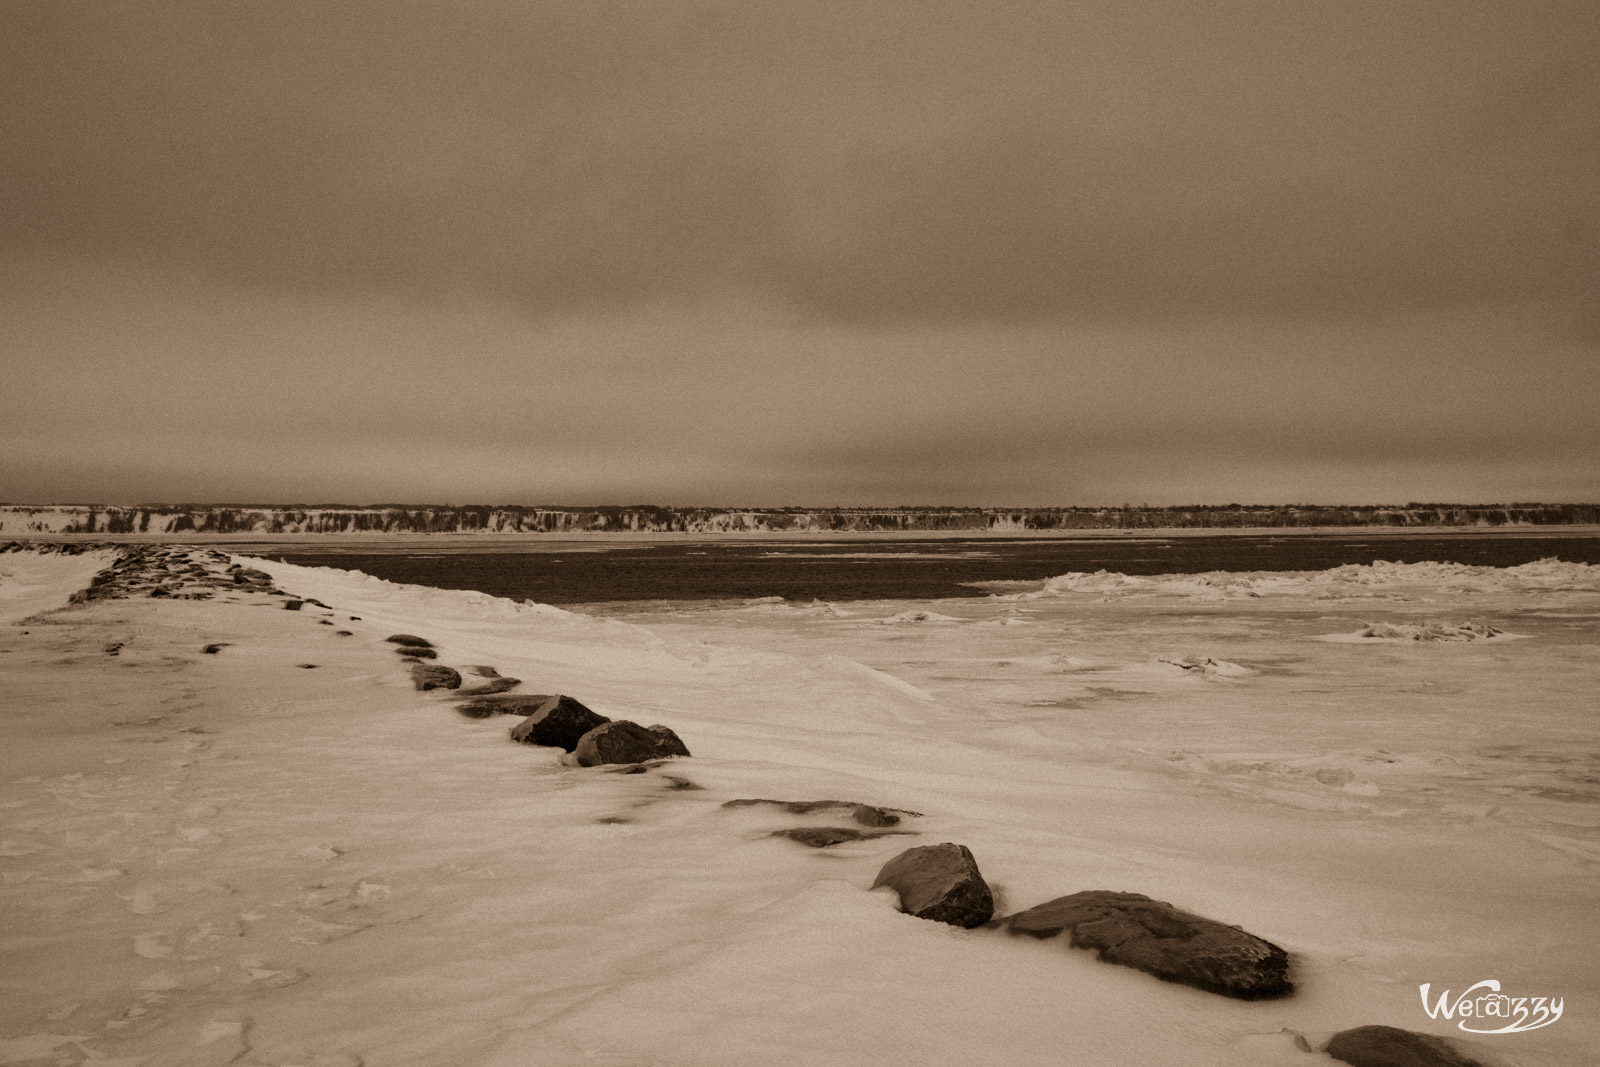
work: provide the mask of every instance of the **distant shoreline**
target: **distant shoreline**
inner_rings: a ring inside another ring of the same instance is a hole
[[[1021,530],[991,529],[845,531],[827,530],[599,531],[440,533],[394,532],[263,533],[257,532],[218,533],[194,531],[151,533],[0,531],[0,545],[11,541],[33,543],[175,544],[247,546],[316,545],[331,549],[425,547],[436,550],[541,551],[603,550],[657,544],[752,542],[787,543],[961,541],[1153,541],[1213,537],[1313,538],[1317,537],[1430,538],[1600,537],[1600,524],[1566,524],[1562,525],[1450,526],[1189,527]]]

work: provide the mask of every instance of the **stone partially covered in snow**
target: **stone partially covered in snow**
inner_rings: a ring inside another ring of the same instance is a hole
[[[439,688],[448,689],[457,689],[461,684],[461,677],[458,672],[449,667],[431,664],[417,663],[411,670],[412,679],[418,691],[426,691]]]
[[[483,696],[504,693],[516,688],[521,684],[521,679],[499,676],[487,678],[480,684],[460,690],[462,696]]]
[[[477,719],[486,718],[499,714],[527,716],[536,713],[553,695],[545,694],[490,695],[479,697],[475,691],[464,690],[461,695],[471,695],[478,698],[459,703],[456,708],[465,717]]]
[[[578,764],[584,766],[639,763],[667,757],[687,757],[691,753],[673,731],[664,726],[654,725],[647,728],[626,720],[608,722],[584,733],[574,749]]]
[[[544,746],[558,747],[568,752],[574,751],[585,734],[610,721],[608,717],[598,714],[570,696],[558,694],[544,698],[528,717],[510,731],[510,739],[516,742]]]
[[[906,834],[908,831],[886,830],[864,830],[848,827],[798,827],[775,831],[770,836],[787,838],[812,848],[825,848],[841,843],[875,839],[880,837]]]
[[[992,918],[994,909],[992,893],[979,871],[972,853],[966,846],[948,843],[909,849],[892,859],[880,870],[872,888],[888,886],[900,895],[900,910],[916,917],[968,928],[979,926]]]
[[[1068,930],[1072,946],[1098,950],[1099,959],[1139,969],[1158,978],[1241,999],[1258,999],[1288,995],[1294,989],[1287,977],[1288,956],[1283,949],[1234,927],[1197,916],[1141,894],[1096,890],[1064,896],[1005,919],[1010,932],[1048,939]]]
[[[393,644],[410,647],[431,648],[433,643],[419,636],[408,634],[396,634],[388,637],[386,641]]]
[[[1389,1026],[1369,1025],[1343,1031],[1335,1035],[1324,1048],[1330,1057],[1358,1067],[1483,1067],[1480,1061],[1464,1056],[1442,1039]]]
[[[869,827],[887,827],[899,825],[902,816],[918,817],[920,813],[903,809],[886,808],[850,801],[829,800],[809,801],[784,801],[760,798],[729,800],[723,804],[724,808],[737,808],[761,805],[777,807],[791,814],[805,815],[836,810],[847,810],[856,822]]]

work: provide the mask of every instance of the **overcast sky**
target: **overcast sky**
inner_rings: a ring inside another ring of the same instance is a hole
[[[1015,504],[1600,500],[1600,3],[1185,0],[582,2],[511,0],[248,2],[0,0],[0,501],[100,501],[812,504]]]

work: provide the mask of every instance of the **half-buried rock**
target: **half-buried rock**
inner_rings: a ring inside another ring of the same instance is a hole
[[[486,678],[481,683],[461,690],[462,696],[483,696],[504,693],[521,685],[521,679],[499,676]]]
[[[907,831],[885,830],[863,830],[847,827],[798,827],[774,831],[770,836],[787,838],[812,848],[826,848],[842,843],[869,840],[885,836],[905,834]]]
[[[578,763],[583,766],[596,766],[604,764],[630,764],[671,757],[687,757],[691,755],[679,737],[669,728],[659,725],[644,727],[626,719],[604,723],[586,732],[578,742],[574,751]]]
[[[979,926],[992,919],[994,908],[992,894],[967,847],[950,842],[908,849],[889,861],[880,871],[871,888],[889,886],[900,895],[900,910],[916,917],[967,928]]]
[[[1069,931],[1071,946],[1097,950],[1099,959],[1145,971],[1161,979],[1236,998],[1250,1000],[1289,995],[1294,989],[1287,977],[1288,960],[1285,950],[1238,928],[1188,913],[1142,894],[1096,890],[1065,896],[1014,915],[1004,921],[1011,932],[1045,939]]]
[[[386,642],[403,646],[427,648],[432,647],[432,643],[426,639],[419,636],[407,634],[397,634],[387,637]]]
[[[462,695],[471,695],[476,698],[457,704],[458,711],[467,718],[480,719],[500,714],[526,716],[537,713],[552,696],[545,694],[527,694],[479,696],[471,691],[464,691]]]
[[[417,690],[422,691],[437,689],[457,689],[461,684],[461,676],[452,668],[435,664],[417,663],[411,668],[411,676]]]
[[[1483,1067],[1480,1061],[1466,1057],[1442,1039],[1390,1026],[1368,1025],[1337,1033],[1324,1048],[1330,1057],[1358,1067]]]
[[[822,800],[816,801],[783,801],[760,798],[729,800],[721,806],[728,809],[762,805],[777,807],[791,814],[804,815],[836,810],[848,810],[856,822],[869,827],[887,827],[899,825],[902,816],[918,817],[920,813],[903,809],[884,808],[851,801]]]
[[[575,751],[583,737],[591,731],[610,722],[609,718],[593,711],[572,697],[559,694],[543,698],[529,716],[510,731],[511,740],[522,743],[563,748],[567,752]],[[491,702],[503,706],[506,702]]]

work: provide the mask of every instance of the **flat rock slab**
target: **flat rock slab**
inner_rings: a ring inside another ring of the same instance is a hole
[[[669,757],[689,757],[689,750],[673,731],[664,726],[656,725],[645,727],[627,720],[607,722],[584,733],[573,751],[579,764],[583,766],[596,766],[604,764],[634,764]]]
[[[534,714],[548,701],[552,699],[551,694],[519,694],[508,696],[494,695],[478,696],[475,689],[463,691],[463,695],[471,695],[478,698],[459,703],[456,709],[467,718],[486,718],[500,714],[527,716]]]
[[[582,738],[595,729],[610,722],[609,718],[595,712],[572,697],[558,694],[546,698],[520,723],[511,730],[510,737],[515,742],[544,746],[558,747],[568,752],[574,751]]]
[[[804,815],[827,811],[848,810],[856,823],[870,827],[886,827],[898,825],[902,816],[919,817],[920,813],[903,809],[887,808],[847,801],[829,800],[807,801],[783,801],[759,798],[731,800],[723,804],[724,809],[761,805],[773,806],[791,814]]]
[[[520,679],[498,676],[486,679],[482,683],[459,691],[464,696],[483,696],[503,693],[516,688],[522,683]]]
[[[425,648],[431,648],[433,643],[419,636],[407,634],[395,634],[386,638],[386,642],[403,646]]]
[[[1327,1054],[1333,1058],[1358,1067],[1485,1067],[1480,1061],[1466,1057],[1443,1039],[1389,1026],[1369,1025],[1346,1030],[1334,1035],[1325,1047]]]
[[[907,834],[909,831],[887,830],[865,830],[849,827],[799,827],[775,831],[770,836],[787,838],[812,848],[825,848],[842,843],[880,838],[886,836]]]
[[[417,690],[424,691],[435,689],[457,689],[461,684],[461,677],[458,672],[449,667],[431,664],[417,663],[411,668],[411,676]]]
[[[871,888],[889,886],[900,895],[900,910],[916,917],[967,928],[979,926],[992,919],[994,907],[992,894],[967,846],[950,843],[908,849],[889,861],[880,871]]]
[[[416,659],[437,659],[437,652],[432,648],[413,646],[400,646],[395,651],[402,657]]]
[[[1009,931],[1047,939],[1068,930],[1072,946],[1096,950],[1101,960],[1139,969],[1158,978],[1245,1000],[1286,996],[1294,991],[1287,977],[1288,959],[1284,950],[1241,929],[1195,915],[1140,894],[1097,890],[1061,897],[1005,919]]]

